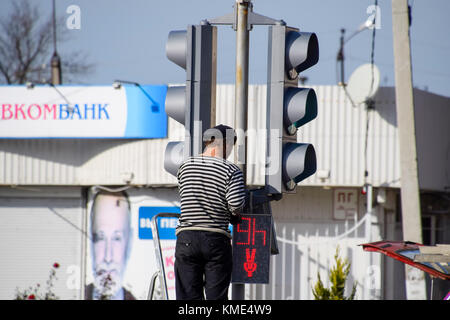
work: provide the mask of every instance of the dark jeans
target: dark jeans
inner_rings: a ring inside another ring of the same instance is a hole
[[[216,232],[185,230],[178,234],[176,243],[175,258],[176,296],[177,300],[204,300],[203,287],[207,300],[226,300],[232,272],[232,252],[231,241],[226,235]]]

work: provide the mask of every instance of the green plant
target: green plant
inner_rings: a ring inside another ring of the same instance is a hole
[[[318,272],[318,280],[316,284],[313,289],[313,293],[315,300],[353,300],[356,292],[356,288],[357,282],[353,286],[352,291],[349,297],[345,297],[344,293],[345,289],[345,283],[349,274],[350,270],[351,263],[347,259],[343,260],[339,255],[339,247],[337,247],[336,252],[334,257],[336,265],[330,270],[329,275],[329,279],[331,284],[331,288],[325,288]]]
[[[44,293],[41,292],[41,286],[38,282],[35,287],[30,286],[29,288],[24,290],[20,290],[16,288],[15,300],[56,300],[60,298],[53,292],[54,281],[58,279],[56,276],[56,270],[60,267],[59,263],[55,262],[52,267],[50,271],[49,278],[46,283],[47,285],[46,292]]]

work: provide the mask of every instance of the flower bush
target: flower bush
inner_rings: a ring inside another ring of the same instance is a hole
[[[49,274],[49,278],[46,283],[47,287],[45,292],[41,292],[41,286],[38,282],[34,287],[31,286],[27,289],[23,290],[23,291],[16,288],[15,300],[57,300],[60,298],[53,293],[54,282],[58,279],[56,275],[56,270],[60,267],[59,263],[55,262],[52,266]]]

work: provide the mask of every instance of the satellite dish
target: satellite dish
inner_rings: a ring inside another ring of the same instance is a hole
[[[368,99],[373,98],[377,92],[379,88],[380,80],[380,73],[378,67],[375,65],[373,65],[373,84],[372,81],[372,64],[365,64],[358,67],[351,75],[347,85],[347,91],[351,98],[354,103],[359,104],[364,103]]]

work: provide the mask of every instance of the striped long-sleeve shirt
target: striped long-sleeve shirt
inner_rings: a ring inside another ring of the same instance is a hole
[[[242,209],[245,203],[245,190],[243,174],[239,167],[227,160],[214,157],[204,156],[196,156],[188,159],[180,166],[177,177],[178,177],[179,189],[181,201],[181,214],[176,232],[177,234],[183,230],[203,230],[223,233],[230,236],[228,229],[232,212]]]

